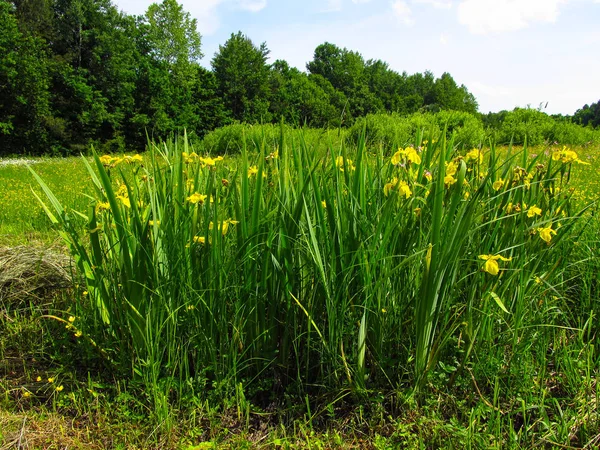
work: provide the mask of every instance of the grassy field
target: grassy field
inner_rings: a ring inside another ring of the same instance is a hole
[[[143,156],[35,160],[30,166],[1,162],[0,171],[0,307],[0,374],[0,449],[27,439],[30,446],[108,447],[241,448],[591,448],[600,445],[599,392],[600,357],[598,277],[599,230],[596,205],[600,184],[600,149],[595,146],[461,149],[441,135],[402,149],[366,148],[362,142],[353,147],[309,148],[299,133],[288,131],[256,151],[220,158],[196,155],[184,140],[154,146]],[[30,267],[47,272],[45,286]]]

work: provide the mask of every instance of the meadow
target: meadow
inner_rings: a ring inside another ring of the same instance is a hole
[[[93,155],[80,158],[44,159],[28,165],[0,165],[0,245],[6,248],[22,245],[45,248],[58,245],[61,253],[71,255],[72,284],[47,296],[2,296],[0,356],[5,361],[0,389],[0,446],[14,442],[24,419],[56,424],[66,417],[78,422],[64,438],[72,446],[223,448],[593,448],[600,445],[598,291],[600,148],[597,144],[570,146],[555,144],[466,147],[455,140],[457,134],[434,128],[417,133],[412,144],[399,146],[366,141],[364,133],[345,136],[269,126],[269,132],[239,141],[236,148],[187,142],[186,136],[151,145],[143,155]]]

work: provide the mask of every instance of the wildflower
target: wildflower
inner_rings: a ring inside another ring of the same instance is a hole
[[[455,161],[451,161],[450,163],[446,163],[446,175],[454,176],[456,173],[458,169],[458,163]]]
[[[391,181],[385,184],[383,190],[384,194],[386,197],[388,196],[390,191],[394,189],[394,188],[398,182],[398,180],[395,176]]]
[[[58,386],[54,389],[58,392],[60,392],[64,389],[63,385],[59,385],[61,386]]]
[[[554,230],[553,230],[551,226],[549,227],[543,227],[537,228],[538,233],[539,231],[540,238],[544,241],[549,245],[551,241],[552,237],[552,235],[556,235],[558,233]]]
[[[68,319],[69,322],[72,323],[75,321],[75,317],[74,316],[70,316]]]
[[[78,338],[82,336],[82,332],[79,330],[77,330],[74,335],[77,339]]]
[[[110,204],[107,202],[98,202],[96,205],[96,212],[102,212],[100,211],[110,210]]]
[[[540,208],[535,205],[533,205],[528,209],[527,216],[529,218],[531,218],[537,215],[538,216],[540,216],[542,212],[541,208]]]
[[[203,204],[207,197],[207,195],[198,193],[195,193],[185,199],[192,204]]]
[[[500,255],[479,255],[479,259],[486,261],[483,267],[484,271],[494,276],[498,275],[499,271],[499,265],[497,261],[499,260],[507,262],[513,258],[506,258]]]
[[[473,149],[466,154],[465,157],[466,162],[475,162],[479,164],[483,163],[484,156],[480,149]]]
[[[128,163],[138,162],[139,163],[143,162],[143,159],[141,155],[137,154],[133,155],[135,156],[129,156],[127,155],[123,157],[123,160]]]
[[[40,376],[39,375],[36,379],[37,382],[41,382],[42,381],[42,377]]]
[[[103,166],[108,166],[116,159],[109,155],[104,155],[99,158],[99,159]]]
[[[444,182],[447,187],[452,185],[456,183],[457,180],[451,175],[447,174],[444,178]]]
[[[182,156],[186,164],[192,163],[198,156],[195,152],[193,152],[190,154],[189,154],[186,152],[182,152]]]
[[[344,159],[344,157],[339,155],[336,159],[336,165],[339,169],[339,170],[343,172],[345,166],[347,167],[349,171],[354,171],[355,167],[352,160],[348,158]]]
[[[402,161],[406,161],[409,164],[413,163],[419,165],[421,162],[421,158],[414,147],[408,147],[404,149],[400,149],[391,157],[391,163],[394,165],[399,165]]]
[[[431,182],[432,180],[432,175],[430,171],[425,171],[424,175],[427,180],[427,181]]]
[[[203,236],[194,236],[193,241],[195,242],[193,243],[198,243],[204,245],[206,241],[205,237]]]
[[[159,226],[161,222],[160,220],[150,220],[149,223],[150,226],[155,226],[153,225]]]
[[[555,161],[560,161],[565,164],[569,164],[570,163],[575,162],[580,164],[589,165],[590,163],[580,160],[576,152],[568,149],[566,146],[563,146],[563,149],[559,151],[554,151],[551,158]]]
[[[125,184],[121,184],[118,189],[117,193],[116,194],[116,198],[120,200],[127,208],[131,208],[131,205],[127,188]]]
[[[23,397],[28,398],[32,395],[31,394],[29,391],[25,391],[23,394]]]
[[[217,162],[222,161],[224,157],[220,156],[219,156],[215,158],[207,157],[200,157],[199,159],[201,163],[204,167],[208,166],[209,167],[215,167]]]
[[[54,382],[54,378],[50,377],[52,378],[48,378],[48,383],[53,383]]]
[[[387,311],[384,307],[383,309],[382,307],[381,312],[385,314],[386,312],[387,314]]]
[[[412,192],[410,189],[409,185],[404,181],[400,181],[398,188],[399,192],[405,196],[405,198],[409,198],[412,194]]]
[[[414,212],[417,217],[419,217],[421,214],[422,209],[420,207],[416,207],[415,209],[414,207]]]
[[[268,160],[278,159],[279,157],[278,150],[274,150],[276,151],[270,153],[265,159]]]
[[[255,165],[248,168],[248,177],[251,177],[257,174],[258,173],[258,169],[256,165]]]
[[[226,221],[220,222],[219,222],[217,226],[218,228],[221,232],[224,237],[228,231],[229,225],[235,225],[239,223],[240,222],[235,220],[229,219],[224,220]],[[214,226],[213,222],[209,222],[209,230],[213,230]]]
[[[504,185],[504,181],[501,179],[496,180],[492,185],[493,190],[495,191],[499,191]]]
[[[321,203],[322,207],[325,208],[327,207],[327,204],[325,200],[322,200]]]

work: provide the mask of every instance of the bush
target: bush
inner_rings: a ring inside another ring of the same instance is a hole
[[[438,136],[447,124],[448,132],[454,134],[454,140],[457,145],[467,148],[479,146],[484,139],[485,133],[482,122],[475,116],[469,113],[454,111],[442,111],[437,113],[417,113],[404,117],[397,114],[370,114],[363,118],[359,118],[350,129],[349,138],[351,144],[356,144],[364,129],[366,133],[367,145],[378,147],[380,146],[387,150],[391,150],[412,144],[417,145],[432,132],[434,136]]]

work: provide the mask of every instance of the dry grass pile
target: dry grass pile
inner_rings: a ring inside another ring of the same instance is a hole
[[[46,298],[58,289],[63,289],[70,286],[72,281],[71,274],[71,259],[57,248],[40,248],[24,246],[15,247],[0,247],[0,304],[9,305],[15,305],[28,300],[38,300]]]

